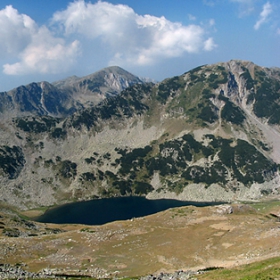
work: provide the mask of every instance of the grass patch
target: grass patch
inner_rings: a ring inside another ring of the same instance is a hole
[[[197,276],[197,279],[209,279],[213,280],[217,279],[238,280],[238,279],[247,280],[254,280],[279,279],[280,271],[280,257],[276,257],[278,258],[274,258],[246,265],[241,266],[233,269],[226,269],[209,271],[204,274]]]
[[[34,219],[44,214],[50,207],[48,206],[45,206],[41,207],[20,212],[20,216],[25,218],[26,219]]]
[[[277,201],[266,201],[254,203],[249,203],[251,207],[252,207],[258,211],[258,212],[263,214],[267,214],[276,208],[280,207],[280,201],[276,200]]]

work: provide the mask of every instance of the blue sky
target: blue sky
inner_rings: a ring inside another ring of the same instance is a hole
[[[54,1],[18,0],[0,0],[0,92],[9,90],[20,85],[46,80],[50,82],[65,78],[72,75],[81,76],[87,75],[111,65],[117,65],[139,76],[152,78],[159,81],[165,78],[181,74],[197,66],[235,59],[249,60],[261,66],[270,67],[280,67],[280,0],[142,0],[74,1],[58,0]]]

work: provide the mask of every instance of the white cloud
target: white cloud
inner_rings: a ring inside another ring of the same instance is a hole
[[[33,34],[37,27],[34,21],[29,17],[27,15],[21,14],[11,6],[6,6],[6,8],[1,10],[0,11],[0,58],[15,54],[23,50],[27,46],[31,39]]]
[[[46,27],[42,27],[32,37],[32,41],[19,56],[21,61],[13,64],[5,64],[3,70],[5,74],[13,75],[17,75],[33,73],[51,73],[53,74],[66,71],[75,61],[75,59],[79,51],[79,42],[75,41],[68,45],[66,45],[63,39],[58,38],[54,38]]]
[[[190,14],[188,14],[188,19],[191,21],[195,21],[196,19],[196,17],[194,15]]]
[[[259,29],[261,25],[265,23],[268,19],[269,15],[273,12],[272,8],[272,4],[271,6],[270,2],[267,2],[267,3],[263,5],[263,9],[261,13],[260,12],[260,17],[259,19],[254,26],[254,29],[257,30]]]
[[[150,64],[161,58],[172,57],[178,57],[185,53],[198,53],[198,52],[211,49],[210,45],[215,46],[212,38],[212,44],[208,43],[207,31],[201,25],[191,25],[185,26],[180,23],[172,22],[163,17],[157,17],[149,15],[142,16],[137,14],[129,7],[125,5],[115,5],[105,2],[99,1],[95,4],[87,3],[81,0],[69,4],[66,10],[55,13],[52,20],[54,25],[58,24],[64,31],[66,36],[70,36],[81,35],[87,40],[86,44],[94,44],[95,40],[101,40],[110,50],[112,54],[112,63],[126,62],[143,65]],[[210,47],[205,48],[206,45]]]
[[[107,2],[99,1],[94,4],[81,0],[70,3],[66,9],[55,13],[51,21],[51,26],[39,26],[28,16],[20,13],[10,5],[0,11],[0,56],[3,66],[3,73],[9,75],[48,74],[53,74],[65,72],[75,65],[80,54],[81,63],[90,61],[94,64],[97,59],[106,61],[110,64],[127,65],[150,65],[163,59],[179,57],[187,53],[199,53],[213,50],[216,46],[213,39],[208,34],[215,24],[215,20],[209,20],[208,26],[195,24],[186,25],[176,22],[172,22],[163,17],[157,17],[150,15],[137,15],[133,9],[125,5],[114,5]]]
[[[211,38],[207,39],[204,43],[204,50],[208,51],[212,51],[213,49],[217,47],[217,46],[214,42],[213,38]]]
[[[211,27],[215,25],[215,20],[214,19],[210,19],[209,22],[209,26]]]
[[[73,63],[79,52],[79,44],[77,40],[67,45],[64,39],[54,37],[46,26],[38,27],[34,21],[28,16],[23,14],[19,14],[18,11],[11,6],[7,6],[6,8],[0,11],[0,58],[4,59],[8,58],[19,61],[12,64],[7,63],[3,65],[3,71],[5,74],[12,75],[36,73],[56,73],[66,71]]]
[[[254,11],[254,0],[230,0],[230,2],[240,3],[239,4],[239,16],[242,17],[246,16],[250,14]]]

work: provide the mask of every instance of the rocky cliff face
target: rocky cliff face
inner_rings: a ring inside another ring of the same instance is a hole
[[[247,61],[231,61],[198,67],[180,76],[167,79],[158,84],[133,82],[134,85],[126,88],[119,95],[114,95],[114,90],[129,85],[129,79],[125,81],[114,73],[103,74],[99,86],[100,92],[105,84],[113,89],[102,102],[88,107],[75,112],[63,120],[47,116],[28,116],[15,118],[10,122],[2,122],[0,138],[2,152],[0,160],[1,179],[0,190],[1,200],[23,208],[27,208],[69,201],[121,195],[145,195],[151,198],[161,198],[165,197],[199,201],[260,199],[269,196],[274,197],[279,195],[279,161],[280,141],[279,126],[280,70],[261,67]],[[72,86],[72,94],[76,93],[80,96],[86,95],[89,90],[97,87],[89,83],[90,77],[83,82],[76,78],[55,86],[61,90]],[[5,160],[13,155],[7,151],[12,149],[18,150],[16,164]],[[8,171],[14,167],[17,171],[11,176]]]

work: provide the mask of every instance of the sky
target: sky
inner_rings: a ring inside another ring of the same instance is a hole
[[[280,0],[115,0],[99,1],[75,0],[71,1],[63,0],[0,0],[0,92],[7,91],[19,86],[34,82],[47,81],[52,82],[74,75],[81,77],[95,72],[109,66],[117,65],[137,76],[151,78],[158,81],[181,74],[201,65],[228,61],[232,59],[248,60],[265,67],[280,67]]]

